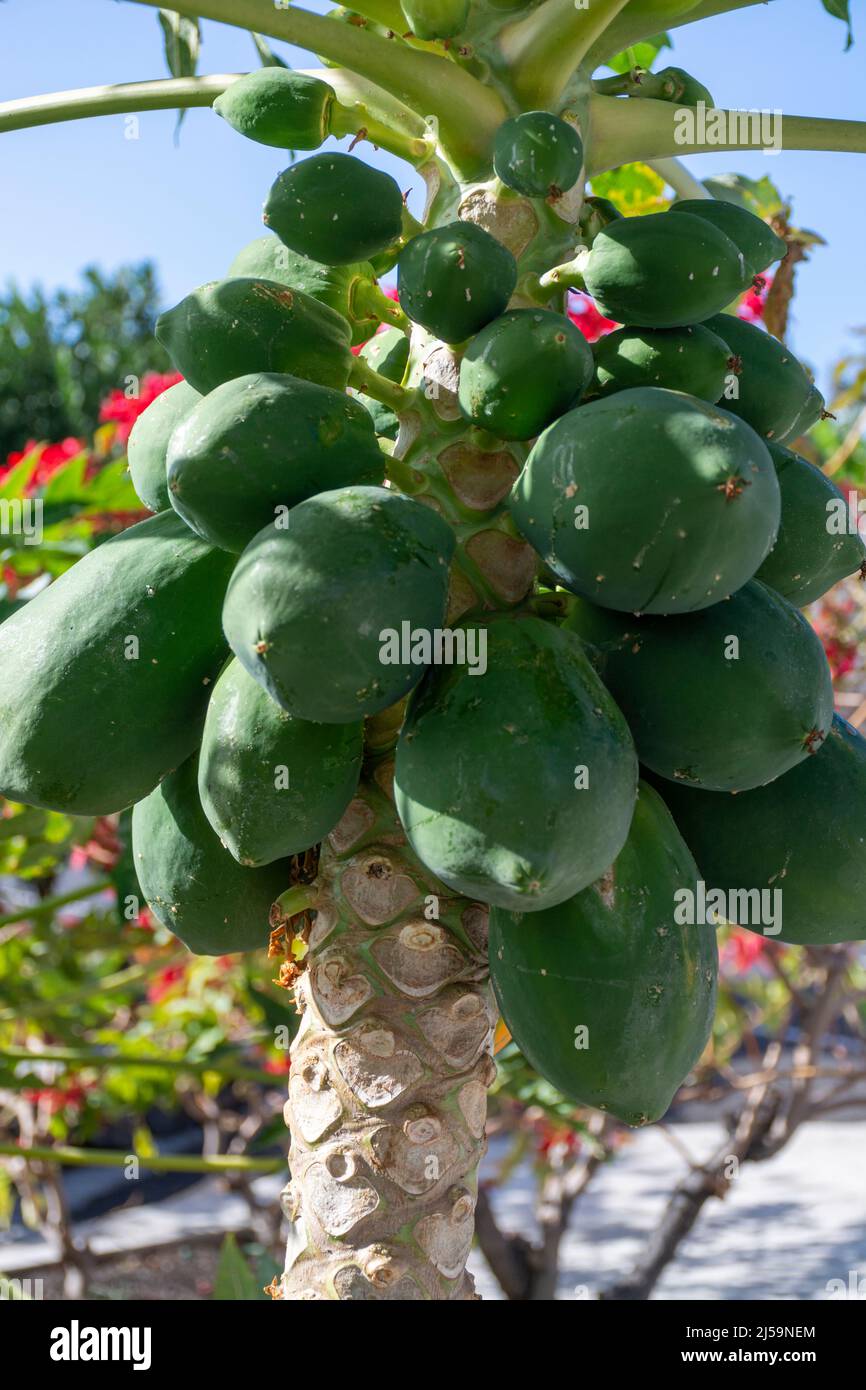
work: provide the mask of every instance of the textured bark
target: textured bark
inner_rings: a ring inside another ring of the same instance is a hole
[[[389,795],[391,767],[387,760],[379,765],[323,848],[319,871],[320,890],[305,969],[295,989],[303,1019],[292,1049],[292,1069],[286,1115],[291,1132],[291,1180],[284,1194],[284,1209],[292,1222],[282,1296],[295,1300],[472,1299],[475,1291],[464,1266],[472,1243],[478,1164],[485,1148],[486,1091],[495,1071],[490,1051],[495,1020],[486,985],[486,909],[444,891],[407,847]]]
[[[465,1266],[473,1238],[478,1166],[485,1147],[486,1091],[495,1074],[491,1043],[496,1019],[488,990],[486,907],[455,895],[438,883],[408,847],[391,798],[392,764],[387,749],[395,743],[403,710],[399,706],[367,723],[368,762],[358,795],[321,850],[313,920],[303,932],[309,948],[295,990],[302,1021],[294,1045],[286,1119],[291,1132],[290,1179],[283,1206],[292,1225],[285,1272],[273,1293],[288,1300],[471,1299],[477,1296]],[[512,608],[524,600],[534,581],[538,557],[512,527],[503,503],[525,457],[526,445],[509,445],[466,425],[456,402],[459,354],[414,324],[404,385],[414,392],[393,451],[400,487],[447,518],[458,538],[446,622],[452,625],[466,610]],[[583,184],[550,203],[502,195],[495,182],[463,184],[436,159],[421,170],[428,186],[427,227],[462,219],[479,223],[513,251],[522,275],[539,274],[573,248]],[[588,80],[581,74],[563,99],[576,123],[586,108]]]

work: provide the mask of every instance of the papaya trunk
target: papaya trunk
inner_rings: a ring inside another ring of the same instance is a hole
[[[286,1268],[277,1295],[288,1300],[471,1299],[477,1296],[465,1266],[473,1238],[478,1165],[485,1148],[486,1090],[493,1078],[492,1030],[496,1020],[488,987],[486,908],[455,895],[436,880],[409,848],[390,796],[392,766],[378,733],[390,720],[394,741],[402,712],[396,708],[368,722],[368,760],[374,761],[346,815],[324,845],[318,871],[316,908],[295,999],[302,1018],[294,1044],[286,1120],[291,1132],[290,1180],[283,1207],[291,1223]],[[463,419],[455,398],[460,352],[414,324],[390,477],[401,489],[425,500],[452,523],[458,542],[446,621],[453,624],[468,610],[510,608],[522,602],[533,585],[537,560],[508,519],[503,502],[525,458],[525,448],[477,431]],[[514,253],[522,276],[536,274],[573,247],[582,183],[551,206],[504,191],[491,176],[486,183],[459,183],[439,161],[423,169],[428,186],[427,228],[461,219],[481,225]],[[579,73],[564,98],[572,120],[586,131],[587,78]]]
[[[441,888],[408,848],[388,792],[391,769],[387,761],[377,766],[322,849],[316,916],[296,997],[303,1018],[294,1042],[286,1118],[291,1130],[291,1180],[284,1193],[284,1208],[292,1224],[281,1296],[291,1300],[472,1299],[475,1287],[465,1267],[473,1236],[478,1164],[484,1149],[486,1090],[494,1074],[491,1045],[494,1017],[486,983],[486,910]]]

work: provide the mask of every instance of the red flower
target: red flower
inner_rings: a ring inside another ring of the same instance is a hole
[[[147,992],[147,997],[150,1003],[161,1003],[185,977],[186,971],[186,965],[176,965],[167,967],[160,971],[148,987]]]
[[[591,298],[581,291],[570,295],[568,305],[568,317],[581,331],[590,344],[619,327],[618,323],[605,317],[599,312]]]
[[[722,948],[719,959],[723,965],[728,965],[737,973],[745,973],[758,963],[772,944],[768,939],[745,929],[736,926]]]
[[[28,494],[46,483],[55,472],[69,459],[78,454],[87,447],[84,441],[72,437],[68,437],[59,443],[41,445],[39,441],[29,440],[22,450],[13,452],[8,455],[5,465],[0,466],[0,477],[14,468],[25,456],[33,451],[37,451],[34,468],[24,490]]]
[[[102,402],[100,406],[99,418],[101,422],[114,421],[117,425],[115,439],[120,445],[125,443],[137,418],[152,402],[160,394],[183,379],[180,373],[162,373],[149,372],[141,379],[139,394],[130,398],[123,390],[115,389]]]
[[[751,288],[743,296],[738,307],[737,316],[744,321],[755,323],[762,319],[767,298],[772,282],[772,276],[761,275],[760,279],[762,283],[760,289]]]
[[[261,1068],[269,1074],[276,1075],[285,1075],[291,1070],[291,1060],[287,1051],[282,1057],[270,1057],[265,1060]]]
[[[80,1109],[86,1097],[86,1092],[96,1083],[90,1082],[86,1083],[76,1082],[63,1087],[49,1087],[37,1089],[26,1089],[22,1091],[23,1097],[32,1103],[45,1107],[51,1115],[66,1108]]]

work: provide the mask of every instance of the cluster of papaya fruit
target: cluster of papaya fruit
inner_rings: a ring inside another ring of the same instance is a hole
[[[864,562],[861,538],[828,526],[828,507],[845,499],[820,471],[787,447],[819,417],[824,403],[804,369],[779,341],[723,312],[786,247],[764,223],[737,205],[697,199],[644,218],[622,218],[600,198],[585,202],[582,245],[572,260],[524,277],[513,252],[477,223],[458,218],[424,228],[408,215],[396,181],[349,154],[324,152],[289,167],[272,186],[263,215],[270,232],[240,252],[225,279],[199,288],[159,319],[156,332],[183,377],[139,418],[129,442],[129,467],[140,498],[157,515],[102,545],[0,627],[0,791],[19,801],[81,814],[133,810],[134,851],[142,889],[155,915],[197,952],[222,952],[260,945],[270,904],[290,883],[291,858],[326,838],[351,802],[363,770],[365,721],[411,696],[395,748],[395,805],[412,850],[448,889],[491,906],[491,977],[508,1026],[530,1060],[567,1094],[639,1124],[660,1115],[705,1044],[714,1005],[717,961],[714,922],[676,917],[681,890],[783,890],[783,941],[833,942],[864,936],[866,741],[834,717],[829,669],[817,636],[798,610]],[[517,606],[459,612],[457,629],[482,635],[486,662],[383,659],[383,634],[445,632],[451,568],[460,564],[460,530],[431,491],[407,496],[391,468],[397,418],[424,398],[416,336],[454,353],[459,429],[476,441],[505,441],[524,465],[499,511],[538,555],[538,580]],[[270,68],[231,85],[216,107],[243,134],[282,147],[314,149],[343,126],[334,90],[320,79]],[[585,158],[574,125],[548,112],[525,112],[504,122],[495,141],[493,187],[530,199],[557,199],[577,184]],[[583,287],[622,327],[591,349],[561,310],[566,288]],[[382,293],[377,277],[397,266],[399,305]]]

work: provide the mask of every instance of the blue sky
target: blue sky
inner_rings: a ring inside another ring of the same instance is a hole
[[[138,140],[125,139],[123,117],[110,117],[6,134],[0,137],[0,185],[4,205],[0,225],[0,277],[49,287],[72,284],[85,263],[107,266],[148,258],[156,261],[166,304],[175,302],[192,287],[224,273],[236,250],[261,231],[259,210],[270,183],[286,162],[285,155],[241,139],[208,110],[189,111],[176,145],[173,113],[142,114]],[[818,0],[777,0],[677,30],[670,59],[706,83],[719,106],[775,108],[790,113],[864,119],[864,30],[850,53],[844,54],[844,27],[824,12]],[[733,170],[757,177],[767,171],[794,206],[794,221],[820,232],[828,243],[800,270],[791,344],[826,384],[828,366],[852,344],[851,329],[866,323],[861,230],[866,224],[866,156],[785,151],[773,159],[758,153],[705,155],[688,161],[698,177]],[[155,11],[147,6],[104,0],[9,0],[0,7],[0,100],[66,88],[164,76],[161,39]],[[243,71],[257,63],[250,39],[241,31],[206,22],[200,72]],[[393,172],[404,188],[413,184],[412,170],[363,146],[363,153]],[[310,55],[275,44],[293,66],[316,66]]]

